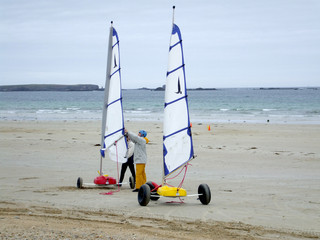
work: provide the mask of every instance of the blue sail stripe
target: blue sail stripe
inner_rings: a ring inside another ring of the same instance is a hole
[[[183,43],[182,42],[182,40],[179,41],[173,45],[169,47],[169,51],[172,51],[170,50],[179,44]]]
[[[181,100],[187,98],[187,96],[188,95],[184,96],[175,100],[168,103],[166,103],[165,102],[164,107],[166,107],[171,104]]]
[[[110,103],[106,106],[107,108],[111,105],[119,101],[122,103],[122,97],[118,98],[120,99],[117,99]],[[122,105],[121,103],[121,107],[122,109]]]
[[[105,139],[121,131],[124,131],[124,128],[122,128],[114,132],[109,134],[104,137]]]
[[[111,47],[113,48],[120,43],[118,42],[120,41],[118,41]]]
[[[185,66],[185,64],[182,64],[182,65],[173,70],[169,72],[167,72],[167,76],[176,71]]]
[[[165,140],[165,139],[174,135],[181,132],[190,128],[190,126],[189,126],[187,127],[186,127],[177,131],[170,134],[166,136],[163,136],[163,140]]]
[[[118,72],[120,72],[120,68],[118,68],[115,72],[110,75],[110,78],[115,74]]]

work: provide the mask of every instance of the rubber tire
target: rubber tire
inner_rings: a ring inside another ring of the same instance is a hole
[[[83,186],[83,180],[80,176],[77,180],[77,188],[81,189]]]
[[[198,194],[200,194],[202,195],[199,195],[199,199],[202,204],[204,205],[208,205],[210,203],[211,199],[211,192],[209,186],[206,184],[200,184],[198,188]]]
[[[151,192],[150,194],[150,198],[152,201],[156,201],[161,197],[156,193],[158,192]],[[146,183],[150,188],[150,192],[151,191],[155,188],[151,181],[150,181]]]
[[[138,201],[141,206],[145,206],[149,203],[150,199],[150,189],[149,185],[145,184],[143,184],[140,188],[138,192]]]
[[[135,184],[133,176],[130,176],[129,179],[129,184],[131,189],[134,189],[135,188]]]

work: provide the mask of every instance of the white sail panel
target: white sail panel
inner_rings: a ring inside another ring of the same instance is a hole
[[[181,35],[180,30],[177,25],[173,24],[172,35],[171,34],[169,53],[168,68],[166,84],[163,133],[163,144],[164,176],[166,176],[185,164],[193,157],[193,147],[190,124],[188,108],[187,94],[185,74],[185,69]]]
[[[108,67],[109,71],[107,74],[107,81],[105,90],[107,97],[107,101],[104,109],[106,117],[105,123],[104,142],[104,148],[106,149],[111,160],[121,162],[126,162],[127,160],[125,157],[127,149],[126,139],[124,136],[124,124],[122,102],[120,63],[119,39],[116,31],[113,27],[112,46],[112,50],[109,65]]]
[[[188,114],[186,110],[186,104],[184,99],[171,104],[166,106],[164,112],[164,123],[168,123],[163,125],[163,132],[164,136],[167,136],[175,132],[188,127]]]

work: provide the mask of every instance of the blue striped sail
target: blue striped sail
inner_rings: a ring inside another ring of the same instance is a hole
[[[179,28],[177,25],[173,24],[172,32],[170,41],[169,54],[167,77],[166,82],[163,131],[163,151],[164,177],[165,177],[185,164],[193,158],[193,145],[190,124],[188,105],[185,71],[185,66],[183,52],[181,33]]]
[[[127,144],[126,139],[124,136],[124,120],[123,116],[122,95],[120,59],[119,40],[118,35],[115,29],[111,25],[110,31],[109,42],[108,55],[107,72],[105,88],[105,94],[103,111],[102,124],[102,134],[101,147],[102,145],[101,154],[104,158],[106,150],[110,159],[114,161],[123,162],[121,163],[128,161],[125,157],[127,149]]]

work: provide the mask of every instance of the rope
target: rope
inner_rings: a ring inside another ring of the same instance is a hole
[[[171,180],[175,178],[180,175],[184,168],[185,170],[185,171],[182,179],[180,183],[177,188],[177,192],[179,192],[180,188],[182,188],[182,186],[184,182],[186,176],[188,165],[192,165],[189,163],[187,163],[180,171],[176,176],[169,178],[165,179],[165,181],[167,180]],[[171,201],[166,203],[176,203],[181,204],[185,202],[180,198],[182,197],[179,197],[179,200],[181,201]],[[169,184],[166,182],[167,185],[171,187],[175,187],[174,186]]]
[[[187,163],[180,171],[176,176],[169,178],[168,178],[165,180],[170,180],[174,179],[179,176],[184,169],[185,169],[185,172],[181,182],[180,183],[177,188],[178,191],[182,186],[184,182],[186,176],[188,165],[192,165],[189,163]],[[174,186],[167,183],[168,186],[174,187]]]

